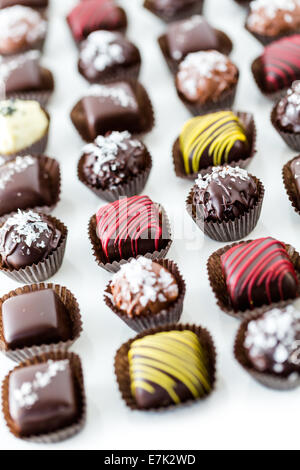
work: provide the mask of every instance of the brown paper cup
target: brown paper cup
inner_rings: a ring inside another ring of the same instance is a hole
[[[115,359],[115,373],[119,389],[123,399],[128,407],[132,410],[147,411],[163,411],[192,404],[209,396],[214,391],[216,379],[216,361],[217,355],[213,339],[209,332],[206,329],[199,326],[186,324],[174,324],[147,330],[139,334],[134,338],[123,344],[116,354]],[[153,408],[139,408],[131,392],[131,388],[129,368],[128,353],[133,342],[138,339],[163,331],[173,331],[175,330],[179,331],[188,330],[194,332],[198,337],[203,347],[207,353],[209,364],[209,371],[211,390],[209,394],[203,397],[185,402],[179,405],[173,405],[165,407]]]
[[[196,14],[202,14],[203,10],[203,4],[204,0],[199,0],[191,5],[188,5],[183,8],[175,15],[167,11],[166,12],[162,12],[152,7],[151,1],[145,0],[144,3],[144,7],[152,13],[167,23],[181,20],[187,18]]]
[[[271,122],[276,131],[277,131],[286,144],[293,150],[298,151],[300,151],[300,133],[295,133],[287,131],[284,130],[280,128],[276,121],[276,113],[278,102],[273,108],[271,114]]]
[[[129,197],[140,194],[143,190],[147,183],[152,167],[152,159],[150,154],[147,150],[146,161],[146,165],[145,169],[135,176],[131,178],[125,183],[119,185],[112,189],[108,189],[104,190],[100,188],[97,188],[91,185],[86,179],[83,171],[84,155],[81,158],[78,163],[77,174],[80,181],[94,193],[100,198],[105,200],[109,202],[113,202],[124,196]]]
[[[8,99],[14,99],[29,100],[38,101],[42,107],[46,106],[53,92],[54,88],[54,79],[52,74],[49,69],[41,68],[42,83],[40,89],[36,90],[23,91],[8,93],[7,96]]]
[[[175,302],[174,302],[167,308],[155,314],[149,313],[141,315],[134,315],[133,317],[129,317],[126,313],[115,306],[112,301],[111,283],[109,283],[105,290],[104,299],[107,306],[122,320],[132,329],[137,332],[140,332],[152,328],[169,324],[175,324],[180,320],[183,309],[183,305],[186,289],[186,284],[176,264],[172,261],[166,259],[162,260],[154,260],[153,261],[159,264],[169,271],[176,279],[179,290],[179,295]]]
[[[66,352],[80,336],[82,329],[82,324],[79,305],[74,295],[65,287],[58,285],[42,283],[44,284],[34,284],[23,287],[10,292],[0,299],[0,351],[4,353],[9,358],[17,362],[21,362],[26,360],[30,360],[36,356],[59,351]],[[3,330],[2,315],[2,305],[7,299],[30,292],[40,291],[47,289],[52,289],[59,297],[65,306],[68,312],[70,320],[72,332],[71,338],[67,341],[61,342],[54,344],[46,344],[18,349],[11,350],[5,341]]]
[[[186,208],[188,213],[200,229],[208,236],[212,239],[220,242],[224,242],[240,240],[245,237],[253,231],[257,224],[260,216],[265,192],[264,187],[260,180],[250,174],[249,176],[253,178],[256,183],[258,190],[258,201],[253,207],[242,215],[233,220],[220,222],[204,221],[204,212],[202,204],[197,207],[194,205],[193,198],[196,185],[192,188],[186,201]]]
[[[252,159],[256,153],[256,137],[257,135],[255,122],[252,114],[243,112],[236,112],[235,114],[237,115],[245,130],[246,135],[249,143],[249,157],[243,160],[234,161],[227,163],[229,165],[233,167],[239,166],[241,168],[245,169],[250,163]],[[175,141],[173,145],[172,154],[173,162],[175,173],[177,177],[186,179],[194,181],[198,178],[199,174],[203,176],[208,173],[211,172],[214,167],[212,166],[206,167],[208,168],[201,169],[196,173],[186,174],[184,166],[182,154],[180,149],[179,136]]]
[[[296,157],[285,164],[282,171],[283,182],[289,199],[296,213],[297,212],[300,216],[300,197],[298,194],[297,188],[291,170],[290,166],[293,161],[294,160],[300,157],[298,156]]]
[[[124,263],[125,264],[129,262],[134,258],[124,259],[120,261],[114,261],[111,263],[107,262],[105,255],[104,255],[100,241],[96,233],[96,214],[90,218],[88,229],[88,236],[90,240],[92,247],[92,252],[97,263],[100,267],[111,273],[116,273]],[[172,244],[171,231],[170,224],[166,213],[164,209],[161,205],[157,205],[161,211],[163,223],[163,236],[165,240],[169,240],[165,248],[159,251],[155,251],[152,253],[147,253],[143,255],[139,255],[154,260],[161,259],[165,258]]]
[[[175,84],[175,86],[179,97],[182,102],[190,112],[193,116],[198,116],[221,110],[231,110],[234,104],[239,78],[239,71],[236,84],[230,87],[230,89],[226,90],[220,95],[216,101],[211,100],[207,100],[206,103],[194,103],[187,100],[181,92],[177,88]]]
[[[0,271],[15,281],[27,284],[42,282],[50,278],[58,271],[62,264],[66,245],[68,230],[66,226],[59,220],[51,216],[47,215],[47,218],[54,224],[57,229],[61,231],[62,237],[57,248],[45,259],[36,264],[19,269],[4,268],[2,265],[1,255],[0,258]]]
[[[140,72],[141,66],[141,59],[140,62],[127,67],[121,64],[113,68],[113,70],[104,72],[101,74],[103,75],[100,79],[96,80],[90,80],[84,75],[82,67],[80,65],[80,60],[78,63],[78,70],[85,80],[92,84],[105,84],[110,83],[116,81],[138,80]]]
[[[143,109],[143,120],[138,128],[130,130],[131,134],[135,135],[139,135],[147,133],[151,131],[154,126],[155,121],[154,116],[153,106],[148,94],[143,86],[137,81],[127,80],[127,82],[135,83],[134,84],[135,89],[136,87],[137,95],[143,95],[143,101],[140,105]],[[93,139],[91,139],[87,124],[87,122],[82,103],[81,99],[74,107],[71,112],[70,116],[73,124],[77,131],[80,135],[83,140],[90,143]],[[115,130],[113,129],[106,129],[109,130]]]
[[[239,243],[234,243],[234,244],[223,247],[212,254],[209,258],[207,264],[208,275],[211,288],[216,298],[217,304],[223,312],[235,318],[240,319],[250,318],[256,315],[261,314],[273,308],[280,308],[293,303],[294,299],[289,299],[282,301],[273,303],[252,309],[248,309],[244,311],[237,311],[232,307],[227,289],[226,282],[221,264],[221,256],[232,247],[241,244]],[[300,255],[291,245],[285,244],[286,250],[295,268],[299,282],[300,280]],[[298,296],[300,295],[300,285],[299,283]],[[249,243],[254,240],[248,240],[244,243]]]
[[[73,353],[68,353],[64,351],[55,351],[36,356],[27,360],[18,365],[15,369],[8,374],[5,378],[2,385],[2,410],[8,429],[15,437],[20,438],[28,442],[33,442],[46,444],[59,442],[69,438],[78,433],[84,426],[86,418],[86,401],[82,368],[79,356]],[[75,386],[77,395],[77,399],[79,406],[79,413],[76,422],[75,422],[69,426],[47,434],[41,434],[34,436],[24,437],[20,435],[14,424],[9,412],[9,381],[11,373],[18,369],[37,364],[43,363],[49,360],[63,360],[67,358],[70,362],[74,377]]]
[[[38,158],[42,167],[44,172],[47,173],[51,182],[51,192],[52,200],[50,206],[40,206],[27,208],[41,213],[48,214],[52,212],[60,200],[61,188],[61,180],[60,167],[59,163],[55,159],[42,155],[38,156],[37,154],[36,158]],[[16,213],[16,211],[0,217],[0,225],[4,223],[11,216]]]
[[[49,124],[48,122],[48,127],[45,134],[41,139],[34,143],[30,146],[16,152],[8,154],[1,154],[0,152],[0,157],[1,157],[6,161],[12,160],[18,156],[35,155],[43,155],[45,152],[47,146],[49,133],[50,121],[50,116],[47,111],[43,108],[43,110],[46,114],[48,118]]]
[[[166,62],[171,72],[175,75],[178,71],[178,67],[182,59],[178,60],[173,59],[170,55],[166,35],[164,34],[158,38],[158,43],[163,55]],[[222,30],[214,29],[215,33],[217,36],[219,44],[218,51],[226,55],[228,55],[232,52],[233,44],[231,40]]]
[[[238,331],[235,341],[234,350],[234,354],[235,358],[242,367],[247,372],[257,381],[263,385],[269,388],[280,390],[290,390],[296,388],[300,385],[300,376],[297,374],[293,374],[288,377],[285,377],[281,375],[262,372],[256,370],[249,360],[245,352],[244,345],[245,335],[248,325],[250,321],[259,317],[261,315],[256,315],[243,321]]]
[[[270,92],[265,90],[264,83],[264,79],[262,71],[261,57],[257,57],[253,62],[251,67],[252,73],[253,76],[257,86],[263,95],[267,98],[273,101],[276,101],[280,99],[285,93],[292,83],[292,82],[287,86],[286,87],[274,92]]]

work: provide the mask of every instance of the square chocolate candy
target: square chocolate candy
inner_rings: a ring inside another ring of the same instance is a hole
[[[46,289],[17,295],[5,300],[2,306],[2,322],[3,338],[9,349],[21,348],[61,342],[71,339],[72,335],[70,316],[65,306],[57,294],[51,289]]]

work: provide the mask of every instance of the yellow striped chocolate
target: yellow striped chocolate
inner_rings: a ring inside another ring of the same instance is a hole
[[[189,330],[175,331],[162,332],[146,336],[133,342],[128,354],[131,384],[131,392],[141,407],[160,406],[161,392],[164,396],[164,404],[177,404],[189,398],[196,399],[208,394],[211,388],[210,379],[208,371],[208,358],[196,334]]]
[[[230,153],[237,142],[243,143],[243,147],[247,148],[248,144],[245,131],[237,116],[231,111],[222,111],[193,118],[186,122],[182,130],[180,137],[180,148],[183,158],[185,170],[186,174],[197,173],[201,168],[209,166],[218,166],[228,163]],[[203,165],[203,158],[209,159],[209,164]],[[241,158],[245,157],[245,155],[241,155]]]

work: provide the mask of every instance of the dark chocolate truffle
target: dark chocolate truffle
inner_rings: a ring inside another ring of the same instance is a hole
[[[271,237],[258,239],[250,242],[244,242],[234,246],[226,251],[221,257],[221,262],[226,282],[228,294],[234,310],[242,310],[251,309],[283,300],[293,299],[298,296],[298,281],[294,266],[285,248],[284,244],[272,238]]]
[[[47,217],[32,211],[23,212],[19,211],[15,215],[11,216],[0,228],[0,246],[1,264],[2,268],[16,269],[17,270],[37,263],[43,260],[57,248],[61,238],[61,233]]]
[[[141,57],[139,51],[135,45],[119,32],[114,32],[101,30],[91,33],[81,45],[80,50],[78,66],[80,73],[91,83],[102,83],[110,81],[115,81],[118,77],[126,76],[133,79],[137,78],[141,62]]]
[[[91,32],[99,30],[112,30],[125,31],[127,26],[127,18],[124,10],[116,5],[113,0],[85,0],[76,5],[67,17],[67,20],[74,38],[77,43],[85,39]]]
[[[250,321],[245,332],[243,345],[248,359],[254,369],[260,372],[285,377],[300,373],[300,312],[292,306],[288,306],[283,310],[277,309],[273,309]]]
[[[123,198],[100,208],[96,215],[97,224],[97,228],[96,232],[101,244],[104,256],[108,262],[118,261],[161,250],[167,247],[170,240],[165,238],[166,234],[166,227],[161,208],[154,204],[148,196],[135,196],[128,198]]]
[[[201,206],[201,211],[205,222],[220,222],[232,220],[243,215],[253,207],[258,202],[258,188],[256,183],[252,176],[247,173],[247,171],[238,167],[223,166],[216,167],[209,173],[204,176],[200,175],[196,181],[193,198],[193,203],[197,209]]]
[[[0,10],[0,54],[7,55],[17,54],[31,49],[40,48],[46,36],[47,28],[47,22],[42,17],[40,13],[33,9],[19,5],[18,5]]]
[[[300,27],[300,4],[299,0],[254,0],[249,3],[250,11],[246,22],[248,30],[254,33],[272,38],[298,30]]]
[[[94,143],[88,144],[83,148],[83,152],[84,160],[82,168],[87,182],[95,188],[108,189],[112,189],[127,182],[131,178],[136,176],[145,169],[148,163],[147,154],[147,150],[142,142],[132,137],[130,133],[126,131],[120,132],[115,131],[105,136],[98,136]]]
[[[180,64],[176,78],[176,87],[179,94],[185,100],[191,103],[196,103],[203,104],[209,101],[217,102],[223,93],[231,89],[237,84],[239,74],[237,68],[226,55],[214,50],[209,51],[201,51],[188,54]]]
[[[290,162],[290,169],[292,178],[294,183],[294,187],[296,188],[296,197],[299,209],[300,207],[300,156],[295,158]]]
[[[246,159],[250,156],[250,149],[247,137],[244,129],[237,115],[230,111],[223,111],[193,118],[186,122],[180,135],[179,143],[185,171],[187,175],[199,172],[199,170],[207,168],[210,166],[216,166]]]
[[[201,14],[203,7],[203,0],[144,0],[144,7],[159,17],[164,21],[169,22],[187,18],[194,14]]]
[[[58,295],[51,289],[46,289],[22,294],[8,298],[2,305],[2,322],[3,336],[6,344],[9,349],[21,348],[61,342],[71,339],[72,335],[70,316],[64,304]]]
[[[14,431],[22,437],[26,437],[34,435],[45,434],[61,429],[75,423],[79,413],[76,395],[75,382],[71,365],[68,359],[56,361],[48,360],[47,362],[28,366],[24,366],[13,371],[10,376],[9,381],[8,399],[9,413],[13,423]]]
[[[210,375],[208,354],[195,333],[188,330],[181,331],[167,331],[145,336],[134,341],[131,345],[128,355],[132,394],[139,408],[157,408],[182,403],[189,400],[196,400],[209,394],[212,388]]]
[[[139,257],[122,266],[119,272],[114,275],[110,284],[113,304],[119,309],[127,314],[128,317],[132,317],[146,314],[155,314],[168,307],[178,298],[179,292],[178,286],[175,278],[169,271],[159,264],[154,262],[147,258],[143,257]]]
[[[300,81],[294,81],[292,86],[287,92],[285,96],[280,100],[276,107],[275,114],[275,122],[278,127],[286,132],[296,133],[300,133]]]
[[[43,168],[40,161],[37,157],[29,156],[19,157],[0,166],[0,216],[22,209],[26,209],[44,206],[51,206],[53,202],[51,183],[49,175]]]

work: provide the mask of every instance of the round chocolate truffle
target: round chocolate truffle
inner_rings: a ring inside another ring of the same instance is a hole
[[[245,351],[249,361],[255,369],[261,372],[279,375],[286,377],[294,373],[300,373],[300,312],[292,306],[288,306],[283,310],[277,309],[273,309],[265,313],[261,316],[249,322],[245,332],[244,345]]]
[[[139,67],[141,61],[141,57],[139,51],[135,45],[128,40],[125,36],[118,32],[101,30],[91,33],[85,41],[81,44],[79,58],[78,67],[81,74],[91,83],[99,83],[110,80],[116,80],[119,74],[132,71],[132,78],[138,78],[131,67]]]
[[[294,81],[292,86],[287,92],[285,96],[280,100],[276,107],[275,114],[275,121],[277,126],[287,132],[300,133],[300,81]]]
[[[245,170],[238,167],[222,166],[213,168],[211,172],[203,176],[199,175],[194,190],[193,203],[197,209],[200,205],[206,222],[218,222],[233,220],[251,209],[258,202],[258,187],[253,177]]]
[[[228,57],[214,50],[202,51],[188,54],[184,60],[180,63],[178,72],[176,78],[176,85],[178,92],[182,95],[184,99],[192,103],[198,103],[203,104],[209,101],[217,101],[222,93],[232,88],[238,82],[238,71],[236,66],[232,63]]]
[[[31,8],[26,7],[19,5],[18,5],[0,10],[0,54],[9,55],[16,54],[31,49],[41,47],[42,42],[45,38],[47,30],[47,23],[37,11]]]
[[[84,160],[83,165],[83,172],[88,183],[93,186],[99,189],[112,189],[127,182],[131,178],[137,175],[147,167],[148,158],[147,157],[148,153],[146,148],[142,142],[133,138],[128,131],[120,132],[115,131],[105,136],[98,136],[94,142],[85,146],[83,149]]]
[[[19,269],[36,264],[43,260],[57,248],[61,238],[61,233],[47,217],[32,211],[23,212],[19,210],[17,213],[9,218],[0,229],[0,246],[1,264],[3,268],[15,269]]]
[[[111,282],[111,287],[112,297],[114,305],[131,317],[144,314],[155,314],[166,308],[178,298],[179,290],[175,277],[170,272],[160,265],[143,256],[139,258],[131,260],[129,263],[122,266],[119,272],[114,275]]]

